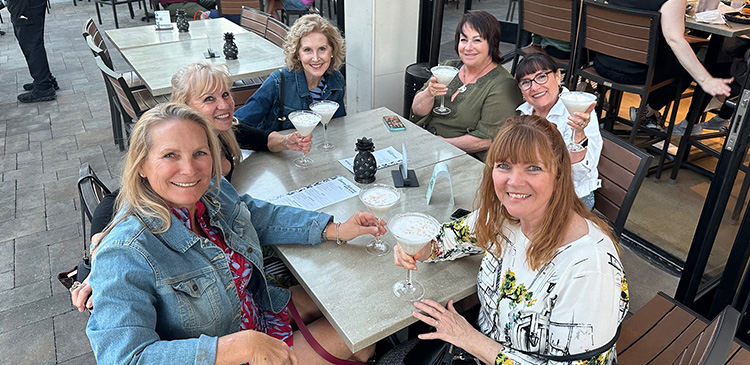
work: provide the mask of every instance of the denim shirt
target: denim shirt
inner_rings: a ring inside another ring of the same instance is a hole
[[[100,244],[90,277],[94,307],[86,330],[98,363],[107,364],[211,364],[215,363],[218,337],[240,331],[240,302],[228,263],[222,250],[208,240],[192,233],[172,214],[170,229],[162,233],[152,234],[160,222],[156,218],[130,215],[119,222]],[[211,187],[201,200],[206,206],[211,224],[222,229],[226,245],[246,257],[253,265],[256,274],[263,276],[262,251],[260,246],[286,243],[319,244],[322,230],[332,217],[328,214],[308,211],[286,206],[277,206],[239,193],[222,177],[220,193]],[[287,303],[291,295],[287,290],[272,286],[261,280],[261,284],[250,289],[259,307],[279,312]]]
[[[290,113],[297,110],[309,110],[309,105],[314,102],[307,86],[307,82],[304,71],[294,71],[284,68],[272,73],[242,107],[235,111],[234,116],[241,122],[265,130],[277,131],[294,128],[291,122],[287,119],[282,123],[277,120],[279,116],[281,74],[283,71],[284,81],[284,93],[283,114],[284,118]],[[332,118],[342,117],[346,115],[344,103],[345,81],[340,71],[334,71],[326,74],[326,85],[322,94],[322,99],[334,101],[339,104],[339,108]]]

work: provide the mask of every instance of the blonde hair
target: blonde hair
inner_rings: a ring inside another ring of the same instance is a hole
[[[218,190],[219,182],[215,179],[220,179],[221,169],[219,141],[206,118],[185,104],[177,103],[159,104],[142,115],[132,132],[130,139],[130,145],[125,160],[121,189],[117,197],[115,211],[125,208],[124,214],[107,228],[107,233],[121,220],[130,215],[156,218],[161,222],[159,227],[152,233],[161,233],[167,231],[170,227],[170,209],[166,201],[154,191],[148,180],[140,176],[139,171],[143,165],[154,143],[151,133],[154,128],[165,122],[175,121],[198,124],[205,132],[212,160],[212,171],[211,176],[216,182],[213,186]]]
[[[530,238],[530,243],[526,253],[528,266],[535,270],[552,260],[575,214],[591,221],[610,237],[617,248],[617,242],[612,236],[607,223],[588,210],[575,193],[571,170],[571,160],[563,138],[551,122],[537,115],[528,116],[516,116],[509,118],[499,130],[487,154],[484,170],[477,197],[478,208],[478,217],[487,217],[478,219],[476,226],[476,233],[478,245],[499,258],[502,252],[502,245],[494,243],[498,237],[507,238],[502,229],[506,221],[519,225],[518,219],[510,215],[495,192],[493,176],[493,169],[497,163],[502,162],[511,164],[522,163],[543,163],[549,170],[554,172],[554,191],[549,202],[540,227]]]
[[[289,31],[283,46],[286,67],[290,70],[299,71],[303,69],[301,62],[298,56],[301,38],[315,32],[323,34],[332,48],[332,58],[327,73],[340,69],[344,62],[345,56],[345,47],[344,40],[339,31],[331,22],[317,14],[309,14],[301,17],[295,22]]]
[[[232,84],[226,65],[213,65],[205,61],[201,61],[185,66],[179,69],[171,78],[172,92],[171,101],[179,103],[188,104],[188,100],[197,95],[202,95],[215,92],[223,87],[229,92],[231,88]],[[242,158],[242,152],[234,132],[234,128],[223,131],[216,131],[218,138],[227,149],[232,158],[239,162]]]

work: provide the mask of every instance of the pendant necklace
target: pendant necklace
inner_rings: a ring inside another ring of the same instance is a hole
[[[477,74],[478,76],[474,78],[475,79],[469,82],[463,83],[463,85],[456,90],[460,93],[461,93],[465,92],[467,89],[467,85],[473,83],[475,83],[485,70],[491,65],[492,65],[492,61],[491,61]]]

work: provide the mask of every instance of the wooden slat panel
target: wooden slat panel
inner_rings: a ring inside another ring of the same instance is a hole
[[[750,351],[744,348],[741,348],[731,359],[727,364],[728,365],[745,365],[750,364]]]
[[[631,317],[623,323],[621,334],[617,342],[617,347],[618,351],[624,351],[636,341],[667,314],[676,305],[661,295],[657,295]]]
[[[600,176],[602,182],[602,186],[597,190],[600,194],[605,196],[611,201],[619,207],[625,199],[627,193],[627,189],[624,189],[613,182],[605,176]]]
[[[534,13],[524,16],[524,29],[536,33],[529,28],[533,25],[544,27],[549,29],[557,33],[566,33],[568,39],[570,38],[571,20],[569,17],[563,18],[557,15],[551,16],[540,14],[532,14]]]
[[[594,208],[599,212],[613,225],[619,213],[620,209],[620,204],[616,204],[608,199],[608,197],[599,193],[600,188],[594,191],[595,195],[595,203]]]
[[[636,171],[640,164],[641,159],[623,147],[614,142],[604,138],[602,150],[602,155],[606,155],[611,160],[615,163],[632,172]]]
[[[684,350],[700,333],[704,331],[707,325],[704,321],[696,320],[677,338],[674,341],[668,348],[664,349],[662,353],[651,362],[654,364],[668,364],[672,363],[681,356]]]
[[[598,7],[590,6],[587,11],[589,16],[592,16],[602,18],[610,22],[624,22],[623,18],[623,14],[609,9]],[[628,20],[627,23],[638,25],[645,27],[649,27],[650,21],[648,17],[640,16],[634,16],[628,16]]]
[[[660,351],[668,346],[697,319],[693,315],[677,307],[675,307],[645,334],[626,350],[618,354],[618,361],[623,364],[647,364],[660,353]]]
[[[599,174],[605,177],[624,190],[628,189],[634,176],[634,173],[617,164],[609,158],[610,154],[604,155],[603,153],[598,166]]]
[[[587,6],[585,47],[591,50],[639,63],[646,63],[648,59],[648,52],[650,29],[652,25],[649,16],[629,15],[593,6]]]
[[[645,26],[635,25],[627,22],[619,21],[610,21],[599,17],[589,16],[587,19],[587,27],[606,30],[614,35],[625,36],[631,38],[643,40],[648,42],[650,34],[650,26]]]

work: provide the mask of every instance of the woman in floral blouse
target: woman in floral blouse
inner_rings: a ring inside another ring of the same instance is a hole
[[[396,265],[416,270],[415,260],[442,261],[485,252],[478,276],[478,293],[481,305],[477,330],[454,309],[452,300],[445,306],[428,299],[414,304],[421,312],[413,313],[416,318],[435,327],[436,331],[418,336],[422,339],[442,339],[464,349],[485,363],[506,364],[561,364],[572,363],[613,364],[617,362],[614,345],[610,345],[628,309],[627,285],[615,242],[606,223],[587,210],[575,193],[571,176],[570,158],[562,138],[553,124],[538,116],[510,117],[500,130],[489,150],[478,195],[478,209],[465,218],[444,224],[438,237],[420,253],[410,256],[398,247],[393,251]]]

